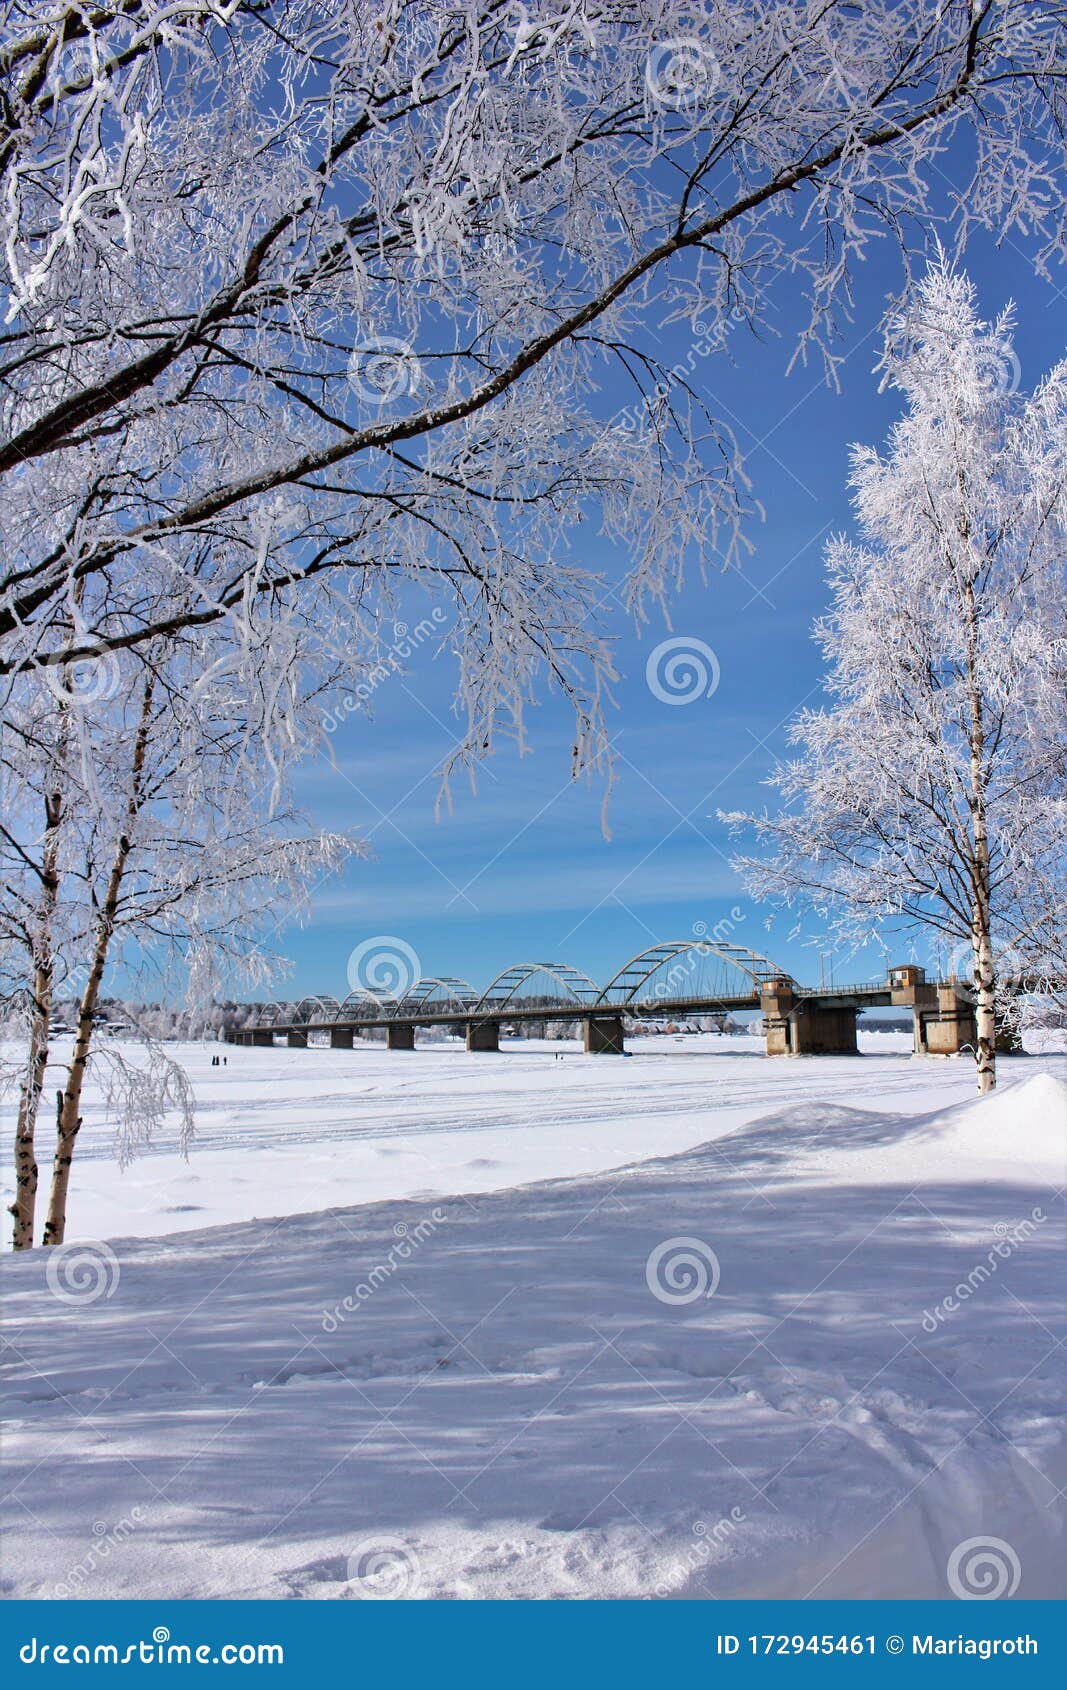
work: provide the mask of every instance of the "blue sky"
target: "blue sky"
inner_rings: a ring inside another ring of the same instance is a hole
[[[301,775],[297,796],[316,823],[365,836],[374,854],[316,893],[312,918],[303,928],[282,919],[274,940],[295,963],[285,994],[346,991],[349,954],[365,939],[391,934],[413,948],[425,974],[453,973],[482,986],[509,962],[549,958],[571,963],[601,980],[647,943],[690,936],[698,922],[711,927],[734,911],[735,940],[767,953],[802,979],[819,978],[819,956],[787,916],[773,921],[746,896],[728,861],[732,846],[715,813],[718,807],[760,807],[768,796],[763,784],[797,708],[820,699],[820,661],[809,629],[826,602],[822,548],[827,534],[850,527],[846,482],[850,442],[881,442],[900,402],[876,391],[881,314],[903,283],[899,258],[887,240],[860,272],[852,323],[842,335],[841,392],[827,388],[820,368],[786,370],[800,311],[787,281],[770,303],[783,337],[758,344],[743,330],[730,341],[733,358],[711,357],[697,369],[714,408],[735,430],[766,519],[748,530],[757,550],[739,573],[694,575],[672,603],[670,629],[657,614],[642,631],[609,600],[619,679],[611,725],[618,763],[609,816],[612,838],[601,833],[602,789],[570,782],[571,732],[566,710],[549,700],[529,716],[532,753],[522,758],[506,745],[482,767],[476,793],[457,783],[451,811],[437,812],[437,769],[456,732],[451,710],[452,670],[427,644],[374,694],[374,717],[352,716],[333,735],[337,766],[318,760]],[[1018,306],[1017,348],[1024,387],[1032,387],[1062,351],[1065,295],[1035,276],[1021,245],[978,242],[966,260],[988,318],[1013,297]],[[645,682],[645,664],[651,649],[671,632],[705,641],[717,654],[721,680],[713,696],[680,708],[656,700]],[[589,533],[585,561],[617,580],[626,562]],[[876,952],[837,966],[837,979],[861,979],[880,968]],[[681,339],[663,343],[668,361],[686,351]]]

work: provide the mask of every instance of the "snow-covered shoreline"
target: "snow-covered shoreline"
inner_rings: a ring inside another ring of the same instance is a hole
[[[716,1140],[605,1171],[508,1190],[385,1200],[154,1240],[112,1240],[108,1285],[90,1302],[67,1301],[48,1290],[45,1252],[4,1263],[13,1415],[5,1459],[20,1547],[5,1576],[10,1596],[326,1597],[945,1596],[949,1556],[975,1536],[1003,1540],[1020,1564],[1019,1597],[1057,1594],[1064,1421],[1060,1326],[1067,1093],[1052,1058],[1007,1064],[1003,1088],[981,1102],[938,1096],[950,1067],[896,1062],[899,1084],[859,1063],[886,1091],[863,1104],[792,1099]],[[694,1240],[715,1259],[693,1299],[651,1265]],[[787,1076],[832,1068],[816,1062],[785,1066]],[[632,1084],[638,1058],[615,1071]]]

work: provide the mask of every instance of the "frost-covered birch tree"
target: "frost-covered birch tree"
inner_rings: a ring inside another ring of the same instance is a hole
[[[14,1249],[29,1248],[33,1241],[38,1172],[35,1150],[35,1132],[48,1058],[50,1021],[56,986],[57,957],[66,954],[61,933],[60,889],[64,867],[63,846],[71,836],[69,765],[70,716],[66,694],[58,689],[48,711],[7,721],[0,756],[0,1003],[15,1013],[6,1015],[6,1031],[25,1040],[25,1055],[8,1082],[13,1079],[18,1095],[15,1135]]]
[[[885,354],[886,379],[905,404],[884,451],[854,448],[851,478],[858,539],[835,538],[827,554],[833,607],[816,629],[827,664],[828,708],[803,711],[791,729],[798,757],[777,767],[771,781],[787,803],[778,815],[727,817],[755,828],[767,853],[738,863],[756,895],[812,906],[842,937],[863,942],[886,924],[931,929],[969,957],[976,1010],[978,1080],[983,1092],[995,1084],[996,1016],[1008,990],[1067,974],[1067,362],[1057,364],[1027,397],[1020,393],[1010,310],[987,324],[970,281],[941,261],[890,325]]]
[[[501,727],[518,733],[529,689],[546,676],[574,700],[580,759],[596,755],[605,655],[593,622],[592,516],[630,551],[634,600],[665,591],[683,564],[731,557],[748,507],[742,464],[707,386],[666,373],[658,335],[674,321],[711,345],[765,322],[777,280],[808,299],[804,348],[833,360],[833,323],[857,261],[898,246],[941,192],[940,161],[953,148],[958,233],[975,221],[1026,242],[1040,264],[1060,249],[1064,6],[1016,0],[480,0],[146,0],[93,9],[58,0],[7,0],[0,62],[6,318],[0,345],[1,673],[141,646],[181,629],[231,621],[239,638],[250,596],[271,609],[314,590],[314,624],[325,647],[350,652],[350,616],[412,577],[450,598],[465,724],[456,755],[475,757]],[[635,424],[615,426],[621,380]]]
[[[49,1014],[54,983],[75,980],[78,997],[73,1044],[56,1107],[56,1141],[42,1243],[63,1242],[70,1172],[81,1122],[81,1097],[95,1046],[100,993],[108,967],[203,1001],[224,974],[256,988],[271,980],[280,963],[268,940],[270,929],[300,915],[316,885],[359,846],[343,836],[310,832],[287,806],[288,765],[306,749],[315,717],[299,687],[298,665],[280,640],[267,641],[256,656],[215,650],[200,637],[172,638],[100,663],[68,668],[64,687],[46,670],[19,677],[19,708],[5,725],[4,820],[0,856],[5,872],[3,907],[6,934],[21,943],[25,973],[32,983],[26,1010],[26,1056],[17,1080],[15,1245],[32,1245],[37,1184],[35,1135],[49,1050]],[[118,1050],[99,1053],[102,1083],[118,1119],[120,1157],[127,1160],[171,1106],[190,1123],[188,1088],[181,1073],[162,1051],[149,1049],[146,1060],[129,1060]],[[288,735],[274,739],[265,723],[288,722]],[[46,827],[38,823],[42,791],[46,802]]]

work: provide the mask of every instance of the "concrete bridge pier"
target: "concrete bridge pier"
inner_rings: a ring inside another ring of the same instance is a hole
[[[349,1028],[333,1027],[330,1031],[330,1048],[352,1050],[353,1046],[353,1030]]]
[[[854,1007],[838,1005],[829,1006],[797,997],[793,982],[784,977],[763,982],[760,1001],[766,1032],[767,1055],[824,1055],[857,1053],[856,1023],[857,1011]]]
[[[792,1039],[791,1016],[794,1010],[795,1000],[792,981],[784,978],[766,980],[761,987],[760,1004],[765,1030],[767,1055],[792,1055]]]
[[[918,1054],[955,1055],[967,1046],[974,1047],[977,1038],[976,1023],[973,1005],[968,998],[959,994],[956,985],[950,984],[929,988],[934,1003],[927,1002],[915,1008],[916,1038],[916,1050]]]
[[[583,1020],[583,1039],[585,1054],[625,1054],[622,1016],[590,1016]]]
[[[307,1028],[291,1028],[287,1034],[287,1048],[307,1048],[308,1042]]]
[[[394,1050],[413,1051],[415,1047],[415,1025],[399,1023],[390,1023],[387,1027],[387,1050]]]
[[[499,1051],[500,1022],[493,1020],[470,1021],[466,1025],[466,1049],[470,1052]]]
[[[254,1028],[247,1037],[250,1044],[255,1047],[271,1048],[273,1044],[273,1034],[270,1028]]]
[[[802,1005],[798,1008],[792,1020],[792,1055],[813,1054],[857,1054],[857,1012],[855,1008],[836,1006],[831,1008]]]
[[[953,1055],[976,1042],[976,1026],[973,1004],[954,982],[936,985],[926,981],[925,972],[919,965],[909,964],[891,969],[889,979],[892,1005],[912,1007],[914,1027],[914,1049],[916,1054]]]
[[[927,1026],[939,1023],[939,989],[927,982],[924,968],[914,963],[892,968],[889,973],[890,1001],[894,1007],[911,1007],[913,1015],[913,1047],[915,1054],[929,1054],[932,1048],[928,1042]],[[934,1047],[942,1039],[952,1042],[946,1025],[934,1036]],[[951,1007],[955,1008],[954,998]]]

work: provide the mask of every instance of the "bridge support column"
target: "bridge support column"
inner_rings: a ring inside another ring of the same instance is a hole
[[[590,1016],[583,1020],[583,1037],[584,1049],[587,1054],[625,1054],[624,1045],[623,1025],[621,1016]]]
[[[913,1015],[913,1048],[915,1054],[926,1054],[928,1050],[925,1028],[928,1019],[937,1019],[938,1000],[937,991],[933,984],[926,981],[925,970],[918,964],[903,964],[890,969],[888,979],[891,1004],[895,1007],[911,1007]]]
[[[796,997],[793,981],[782,978],[765,981],[761,991],[761,1009],[763,1013],[767,1055],[824,1055],[857,1053],[856,1023],[858,1010],[846,1005],[826,1005]]]
[[[936,1007],[916,1007],[916,1049],[921,1054],[956,1055],[966,1046],[975,1046],[977,1037],[974,1007],[968,999],[957,994],[955,986],[949,984],[936,986]]]
[[[499,1051],[500,1022],[479,1020],[468,1022],[466,1026],[466,1049],[470,1052]]]
[[[792,1037],[791,1016],[796,1006],[792,980],[785,978],[767,980],[761,987],[760,1005],[764,1024],[766,1043],[766,1052],[769,1056],[792,1054]]]
[[[270,1028],[257,1028],[252,1029],[247,1041],[254,1047],[272,1048],[274,1036]]]
[[[307,1048],[308,1040],[307,1030],[300,1028],[291,1028],[287,1034],[287,1044],[288,1048]]]
[[[811,1007],[801,1003],[791,1021],[791,1054],[804,1055],[857,1054],[857,1010],[847,1007]]]
[[[387,1049],[394,1050],[413,1051],[415,1047],[415,1025],[404,1023],[390,1023],[387,1027]]]
[[[353,1046],[353,1032],[352,1028],[333,1027],[330,1031],[330,1048],[351,1050]]]

